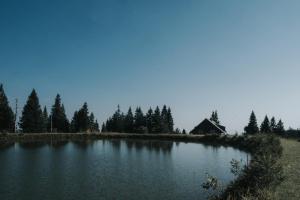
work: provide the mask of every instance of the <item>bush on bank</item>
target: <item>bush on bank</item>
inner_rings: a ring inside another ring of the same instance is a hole
[[[229,185],[223,194],[220,199],[232,200],[239,199],[249,200],[247,199],[255,199],[260,200],[275,199],[273,194],[274,190],[280,183],[283,179],[283,170],[281,165],[278,161],[282,155],[283,149],[281,145],[280,141],[278,137],[271,135],[261,134],[255,136],[240,138],[240,144],[246,148],[252,155],[251,161],[249,165],[244,167],[239,177],[234,182]]]

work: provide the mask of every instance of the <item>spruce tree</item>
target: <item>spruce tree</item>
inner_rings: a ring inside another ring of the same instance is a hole
[[[29,97],[28,98],[27,102],[23,109],[22,116],[20,120],[20,126],[24,133],[39,133],[43,132],[44,121],[42,111],[40,106],[38,97],[36,92],[33,88],[33,90]]]
[[[49,132],[48,131],[49,124],[48,126],[49,122],[49,118],[48,113],[46,106],[45,106],[43,110],[43,115],[42,113],[43,117],[43,130],[44,134],[45,132]]]
[[[146,120],[142,110],[140,107],[137,107],[135,112],[134,121],[134,130],[135,128],[134,132],[137,133],[144,133],[148,132],[146,125]]]
[[[162,133],[162,122],[160,110],[158,106],[157,106],[154,112],[153,117],[153,133]]]
[[[94,129],[96,132],[100,132],[98,120],[96,120],[94,125]]]
[[[213,111],[211,116],[210,120],[214,122],[218,125],[220,124],[220,121],[219,120],[217,111]]]
[[[181,132],[179,128],[176,128],[175,130],[175,134],[181,134]]]
[[[246,134],[255,134],[259,132],[259,130],[256,117],[254,111],[251,112],[253,113],[251,113],[249,121],[248,126],[246,126],[244,130],[245,130]]]
[[[64,105],[62,105],[61,100],[61,98],[59,94],[57,94],[54,105],[52,107],[51,117],[52,119],[52,127],[54,131],[59,133],[64,132],[69,132],[69,122],[66,116]]]
[[[15,117],[13,112],[10,106],[6,95],[3,88],[3,86],[1,83],[0,88],[0,132],[13,132],[14,130],[15,121]]]
[[[97,120],[95,120],[95,116],[94,116],[93,112],[92,112],[89,117],[89,126],[88,130],[92,132],[99,132],[99,125]]]
[[[151,107],[150,107],[146,115],[146,125],[149,133],[153,133],[153,126],[154,128],[153,119],[153,111]]]
[[[276,130],[276,128],[277,124],[275,118],[276,117],[272,117],[270,123],[270,130],[273,134]]]
[[[81,109],[78,112],[78,131],[81,132],[86,132],[88,130],[89,126],[89,115],[88,106],[86,102],[85,102]]]
[[[107,129],[105,123],[102,124],[101,132],[103,133],[107,132]]]
[[[263,133],[270,133],[271,132],[270,123],[268,116],[265,116],[264,120],[261,125],[260,132]]]
[[[183,129],[182,134],[186,135],[186,131],[187,130]]]
[[[79,122],[78,113],[79,112],[75,111],[71,122],[71,132],[75,133],[78,132],[79,132]]]
[[[169,131],[168,116],[168,111],[166,105],[164,105],[162,110],[161,113],[161,119],[162,129],[162,133],[168,133],[171,131]]]
[[[167,113],[167,117],[168,125],[169,133],[173,133],[174,131],[174,123],[172,113],[170,108],[169,106]]]
[[[133,133],[134,131],[134,118],[131,107],[130,106],[124,120],[124,132],[129,133]]]
[[[275,131],[275,133],[280,134],[284,133],[285,132],[284,125],[281,119],[280,119],[278,123],[277,124]]]

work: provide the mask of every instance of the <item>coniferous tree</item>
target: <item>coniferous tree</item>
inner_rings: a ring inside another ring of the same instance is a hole
[[[99,125],[97,121],[96,119],[95,121],[95,117],[93,113],[91,113],[89,117],[89,126],[88,130],[92,132],[99,132]]]
[[[78,112],[78,120],[79,132],[84,132],[88,131],[89,127],[89,114],[88,107],[87,103],[84,103],[84,104],[80,110]]]
[[[153,126],[154,128],[153,119],[153,111],[151,107],[150,107],[146,115],[146,125],[149,133],[153,133]]]
[[[71,126],[71,131],[76,133],[77,132],[87,132],[89,130],[90,126],[90,117],[88,109],[88,107],[87,103],[83,103],[85,104],[80,109],[79,111],[75,111],[74,115],[72,119]]]
[[[161,113],[161,119],[162,129],[162,133],[169,133],[169,129],[168,118],[168,111],[166,105],[164,105],[162,110]]]
[[[33,88],[33,90],[29,97],[28,98],[27,102],[23,109],[22,116],[20,120],[20,126],[24,133],[39,133],[43,132],[44,121],[42,111],[40,106],[38,97],[36,92]]]
[[[263,133],[270,133],[271,132],[270,123],[268,116],[265,116],[265,118],[261,125],[260,132]]]
[[[183,129],[182,134],[186,135],[186,131],[187,130]]]
[[[174,123],[172,114],[171,109],[169,106],[167,113],[167,117],[168,125],[169,133],[173,133],[174,131]]]
[[[108,132],[113,132],[112,120],[111,116],[106,122],[106,128]]]
[[[270,132],[274,133],[276,130],[277,123],[276,122],[275,117],[272,117],[270,123]]]
[[[78,111],[75,111],[71,122],[71,132],[75,133],[79,131],[79,124]]]
[[[6,95],[3,88],[3,86],[1,83],[0,88],[0,132],[6,131],[9,132],[13,132],[14,130],[15,121],[15,117],[13,112],[10,106]]]
[[[103,133],[107,132],[107,129],[105,123],[102,124],[101,132]]]
[[[175,134],[181,134],[181,132],[179,128],[176,128],[175,130]]]
[[[43,110],[43,115],[42,113],[43,117],[43,130],[44,134],[45,132],[49,132],[48,131],[49,124],[48,126],[49,122],[49,118],[48,113],[46,106],[45,106]]]
[[[64,105],[61,102],[61,98],[59,94],[57,94],[54,105],[52,106],[51,117],[52,123],[52,127],[54,131],[59,133],[64,132],[69,132],[69,122],[66,116]]]
[[[137,107],[135,112],[134,121],[134,129],[135,133],[144,133],[148,132],[146,125],[146,120],[142,110],[140,107]]]
[[[162,133],[162,123],[160,110],[158,106],[157,106],[154,112],[153,117],[153,133]]]
[[[129,133],[133,133],[134,131],[134,118],[131,107],[130,106],[124,120],[124,132]]]
[[[213,111],[211,116],[210,120],[214,122],[218,125],[220,124],[220,121],[219,120],[217,111]]]
[[[100,132],[100,130],[98,120],[96,120],[94,126],[94,128],[96,132]]]
[[[259,132],[259,130],[256,117],[254,111],[251,112],[253,113],[251,113],[249,122],[248,126],[246,126],[244,130],[245,130],[246,134],[255,134]]]
[[[280,119],[278,123],[277,124],[275,131],[275,133],[280,134],[284,133],[285,132],[284,125],[281,119]]]

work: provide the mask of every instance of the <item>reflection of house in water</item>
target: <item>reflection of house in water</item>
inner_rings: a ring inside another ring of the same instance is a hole
[[[202,122],[191,131],[191,134],[222,134],[226,134],[226,127],[221,125],[217,124],[214,122],[208,119],[204,119]]]

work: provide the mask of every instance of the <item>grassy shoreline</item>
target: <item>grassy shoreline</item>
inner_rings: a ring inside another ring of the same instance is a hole
[[[284,180],[279,186],[276,191],[276,195],[278,196],[278,199],[283,200],[287,199],[292,200],[296,200],[300,199],[300,178],[299,180],[300,174],[300,142],[296,139],[291,139],[282,138],[281,143],[283,147],[283,155],[280,161],[283,167],[284,174],[285,178]]]

